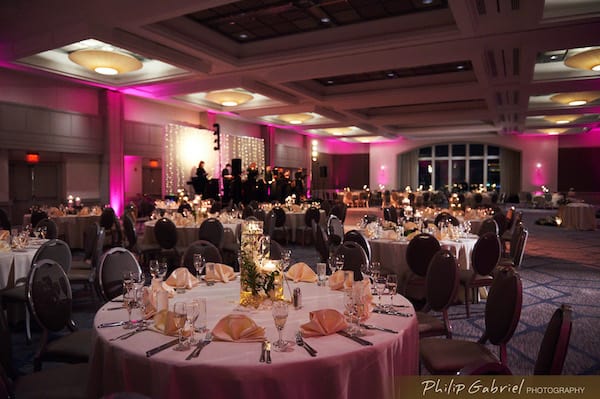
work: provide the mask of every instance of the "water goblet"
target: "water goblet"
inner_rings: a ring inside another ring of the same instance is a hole
[[[159,264],[158,260],[150,260],[149,265],[149,271],[152,277],[155,279],[159,277]]]
[[[326,283],[326,264],[324,263],[317,263],[317,267],[318,285],[323,287]]]
[[[273,349],[281,352],[286,351],[289,346],[290,346],[290,342],[284,340],[282,334],[287,320],[288,314],[288,306],[287,302],[283,301],[277,301],[273,303],[272,310],[272,314],[276,328],[278,332],[278,339],[273,345]]]
[[[199,304],[195,300],[190,302],[186,303],[186,315],[188,324],[191,329],[191,333],[189,341],[190,344],[193,345],[197,343],[195,336],[195,323],[199,316],[200,312]]]
[[[287,249],[282,251],[281,255],[282,267],[284,272],[286,272],[291,265],[291,254],[292,254],[291,250]]]
[[[124,329],[131,329],[135,328],[134,324],[132,321],[132,312],[135,307],[137,307],[137,295],[136,290],[131,287],[126,291],[124,292],[123,297],[123,302],[128,314],[128,320],[123,326]]]
[[[395,274],[390,274],[387,276],[386,283],[386,288],[388,289],[388,293],[390,296],[390,307],[394,306],[393,302],[395,294],[396,294],[397,286],[397,275]]]
[[[185,339],[183,335],[183,329],[185,325],[187,319],[186,304],[185,302],[176,302],[173,307],[173,320],[174,324],[178,331],[178,336],[179,342],[174,348],[174,350],[179,351],[183,351],[188,349],[188,345],[185,343]]]
[[[193,255],[193,265],[197,273],[197,277],[200,278],[201,275],[204,270],[206,265],[206,261],[202,254],[197,253]]]
[[[196,332],[207,332],[207,299],[204,297],[194,298],[193,302],[198,306],[198,316],[195,323],[194,327]]]

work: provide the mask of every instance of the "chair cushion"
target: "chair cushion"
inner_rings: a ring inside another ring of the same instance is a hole
[[[444,322],[439,318],[430,313],[416,312],[418,324],[419,336],[427,336],[446,335],[446,328]]]
[[[72,363],[79,362],[83,363],[88,361],[92,350],[93,334],[93,329],[82,329],[56,339],[48,343],[43,357],[45,360],[56,359],[67,359]]]
[[[46,369],[42,371],[26,375],[19,378],[15,387],[15,397],[22,399],[35,399],[39,398],[54,399],[75,399],[87,397],[87,389],[89,378],[89,366],[86,362],[82,364],[68,365]]]
[[[497,362],[498,360],[487,347],[476,342],[450,339],[432,338],[425,338],[420,341],[420,355],[422,363],[432,374],[446,374],[455,373],[464,367],[475,363],[488,362]]]

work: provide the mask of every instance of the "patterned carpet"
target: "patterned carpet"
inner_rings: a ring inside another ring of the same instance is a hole
[[[555,227],[534,225],[535,220],[556,213],[552,211],[541,211],[525,209],[524,222],[530,233],[523,265],[520,272],[523,284],[523,307],[520,322],[509,346],[509,366],[514,373],[520,375],[531,375],[537,353],[546,325],[555,309],[563,303],[571,305],[573,309],[573,328],[570,345],[563,374],[600,374],[600,346],[597,341],[600,330],[600,244],[600,230],[581,232],[569,231]],[[455,338],[477,340],[483,333],[483,313],[485,302],[471,306],[472,314],[470,319],[466,319],[463,305],[453,306],[450,311]],[[40,333],[34,335],[33,345],[25,345],[23,331],[12,333],[14,365],[23,373],[31,372],[31,363]],[[92,327],[93,316],[99,304],[91,300],[87,292],[75,291],[74,318],[82,328]],[[293,261],[303,261],[315,268],[318,257],[314,247],[295,246],[291,247]],[[364,214],[366,210],[351,210],[346,224],[355,224],[357,219]],[[370,209],[368,213],[378,213],[377,209]]]

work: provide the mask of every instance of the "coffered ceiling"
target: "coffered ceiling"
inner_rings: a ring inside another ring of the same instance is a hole
[[[600,103],[600,71],[574,68],[564,64],[573,56],[600,47],[600,0],[212,0],[179,0],[171,3],[163,0],[83,2],[72,0],[7,0],[0,3],[0,66],[52,74],[196,109],[225,111],[232,117],[251,122],[289,127],[314,135],[335,137],[345,141],[368,142],[404,138],[413,140],[439,138],[443,139],[482,138],[494,135],[581,134],[599,125]],[[140,69],[106,76],[73,62],[69,55],[81,49],[100,49],[121,52],[142,64]],[[244,100],[222,105],[205,95],[216,90],[242,93]],[[585,104],[573,105],[557,102],[556,94],[592,93]],[[303,114],[302,120],[283,116]],[[574,115],[560,120],[550,116]]]

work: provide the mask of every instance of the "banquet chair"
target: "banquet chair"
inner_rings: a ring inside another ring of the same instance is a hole
[[[43,330],[40,345],[34,357],[34,371],[41,370],[42,362],[47,361],[67,363],[84,363],[88,361],[91,353],[93,329],[78,330],[71,317],[72,307],[72,291],[66,274],[61,264],[51,259],[42,259],[33,264],[28,276],[27,287],[27,302],[31,313]],[[50,341],[50,333],[58,333],[68,328],[70,333]]]
[[[435,217],[434,222],[434,223],[438,228],[440,223],[449,223],[453,225],[454,226],[459,226],[460,223],[456,217],[447,212],[441,212]]]
[[[135,228],[135,223],[129,213],[125,213],[122,218],[123,222],[123,228],[125,235],[127,245],[125,247],[130,251],[137,255],[138,255],[141,264],[145,266],[148,264],[148,261],[151,257],[160,253],[161,249],[158,244],[146,244],[138,242],[137,235]]]
[[[205,240],[210,242],[220,250],[222,249],[224,242],[224,229],[222,223],[218,219],[214,218],[209,218],[204,220],[200,226],[198,234],[198,240]]]
[[[498,236],[501,237],[504,233],[506,231],[507,221],[506,216],[500,211],[498,211],[494,213],[493,218],[496,222],[498,226]]]
[[[174,267],[180,263],[180,254],[178,248],[176,247],[178,240],[178,236],[177,229],[173,221],[165,217],[161,217],[156,223],[154,229],[155,240],[161,248],[159,256],[168,260],[167,264],[171,267]]]
[[[275,260],[281,260],[284,249],[283,248],[279,243],[271,239],[270,244],[270,259]]]
[[[87,386],[89,378],[89,365],[85,363],[64,365],[24,375],[17,375],[13,368],[12,345],[10,331],[4,313],[0,311],[0,398],[36,399],[40,398],[57,399],[82,399],[87,398]]]
[[[510,266],[514,268],[517,268],[521,266],[528,237],[528,231],[521,222],[516,226],[516,230],[512,240],[511,240],[509,253],[507,257],[502,257],[499,262],[499,266]]]
[[[81,269],[90,270],[92,266],[91,263],[96,247],[98,234],[100,233],[101,228],[98,223],[90,223],[86,228],[84,232],[84,250],[82,259],[72,259],[72,269]]]
[[[422,233],[414,237],[409,243],[406,250],[406,261],[411,272],[405,283],[403,291],[407,297],[410,289],[414,287],[421,287],[425,286],[425,278],[432,258],[441,248],[439,241],[432,235],[423,233]]]
[[[319,208],[311,207],[305,211],[304,224],[305,225],[297,227],[296,236],[300,238],[300,242],[302,245],[306,245],[307,241],[310,243],[312,241],[314,233],[313,226],[313,222],[318,224],[320,220],[320,213]],[[308,235],[308,240],[307,239]]]
[[[324,228],[320,225],[316,225],[315,246],[320,258],[320,262],[327,262],[329,257],[330,252],[328,243],[328,239],[327,234]]]
[[[334,215],[343,223],[345,220],[346,215],[347,211],[347,206],[343,203],[338,203],[332,207],[331,210],[330,215]]]
[[[493,234],[498,235],[498,225],[494,219],[490,217],[491,218],[486,218],[481,224],[478,232],[477,233],[478,237],[483,235],[490,232],[495,233]]]
[[[84,288],[88,289],[94,297],[96,291],[94,285],[95,271],[98,265],[98,261],[101,253],[104,239],[104,229],[100,227],[98,223],[94,223],[89,225],[84,233],[84,258],[81,260],[72,261],[72,266],[67,274],[71,284],[83,284]]]
[[[215,245],[208,241],[204,240],[197,240],[190,244],[185,251],[182,257],[181,264],[182,267],[186,267],[193,275],[196,275],[196,271],[194,267],[194,254],[201,254],[207,262],[218,263],[224,263],[219,249]],[[168,271],[169,275],[170,271]]]
[[[323,201],[322,200],[320,207],[325,213],[325,217],[329,217],[329,216],[331,212],[331,202],[327,199]]]
[[[445,335],[448,339],[452,338],[452,330],[448,315],[448,309],[454,300],[458,291],[459,279],[459,272],[455,257],[450,251],[444,249],[437,252],[432,259],[426,277],[426,304],[423,311],[416,312],[418,324],[419,336],[421,338]],[[431,310],[441,313],[442,319],[435,316],[429,312]]]
[[[71,268],[72,257],[70,248],[64,241],[53,239],[46,242],[40,246],[32,258],[31,267],[37,262],[43,259],[48,259],[56,261],[63,269],[68,274]],[[27,305],[27,284],[21,284],[20,280],[15,282],[16,286],[11,288],[0,291],[0,297],[4,303],[14,303]],[[27,343],[31,342],[31,336],[30,315],[29,308],[25,307],[25,325]]]
[[[141,276],[142,271],[134,255],[126,249],[121,247],[116,247],[107,251],[101,258],[97,273],[98,275],[96,280],[98,285],[98,289],[102,297],[105,301],[109,301],[122,294],[123,288],[123,277],[125,273],[130,272],[137,274]]]
[[[569,345],[572,327],[572,309],[567,305],[564,304],[555,310],[547,326],[538,351],[533,373],[535,375],[561,375]],[[506,374],[512,374],[509,368],[499,362],[478,362],[467,366],[460,370],[459,375]]]
[[[260,209],[255,210],[253,215],[257,220],[265,222],[266,216],[264,209]]]
[[[363,279],[362,273],[363,265],[367,265],[369,261],[365,252],[361,245],[352,241],[348,241],[339,246],[336,250],[335,255],[344,255],[344,265],[342,270],[354,271],[354,281],[362,281]]]
[[[255,210],[250,206],[248,205],[244,207],[242,211],[242,219],[246,220],[249,217],[251,217],[255,215]]]
[[[39,210],[34,210],[31,215],[31,225],[35,228],[40,221],[48,218],[48,214],[46,212]]]
[[[493,279],[493,272],[497,265],[501,255],[501,244],[497,235],[492,232],[488,232],[478,238],[471,255],[471,260],[472,270],[460,270],[460,283],[464,288],[465,297],[464,300],[467,319],[470,317],[470,297],[475,298],[474,290],[483,287],[491,286]]]
[[[397,210],[395,207],[388,207],[384,208],[383,213],[384,220],[394,222],[392,223],[397,223],[398,219],[398,215]]]
[[[519,211],[514,214],[512,220],[512,224],[509,229],[507,229],[501,238],[503,252],[506,253],[507,244],[510,244],[515,233],[517,229],[517,227],[522,221],[523,211]]]
[[[3,209],[0,208],[0,230],[5,230],[10,231],[11,229],[11,224],[8,217],[6,213]]]
[[[460,371],[463,367],[480,362],[499,362],[505,365],[507,364],[507,351],[506,347],[516,328],[520,318],[522,303],[522,284],[519,276],[512,268],[502,268],[495,277],[488,296],[485,309],[485,327],[483,335],[477,342],[453,339],[425,338],[420,340],[420,354],[421,364],[432,374],[454,374]],[[490,349],[484,344],[488,342],[499,347],[499,356],[494,355]]]
[[[344,235],[343,242],[352,241],[358,243],[362,247],[365,252],[369,263],[371,260],[372,254],[371,247],[369,242],[362,232],[355,230],[350,230]]]
[[[241,224],[237,224],[234,231],[233,229],[228,227],[224,227],[224,244],[221,250],[221,254],[223,261],[223,263],[233,267],[235,271],[239,271],[238,257],[238,253],[240,250],[241,228]]]
[[[48,218],[46,218],[41,220],[37,223],[36,228],[41,228],[45,227],[46,229],[45,239],[57,239],[58,237],[58,228],[56,223],[52,220]]]
[[[344,236],[343,225],[340,219],[332,213],[328,220],[327,227],[328,239],[330,246],[337,246],[341,244]]]
[[[271,237],[271,239],[283,244],[287,245],[288,241],[288,231],[286,225],[286,215],[284,210],[280,207],[274,207],[269,213],[266,217],[265,224],[269,223],[269,234]]]
[[[112,247],[117,247],[122,245],[122,233],[119,221],[115,213],[114,209],[110,207],[103,208],[100,218],[100,226],[104,228],[105,232],[105,239],[108,241],[105,246]]]

